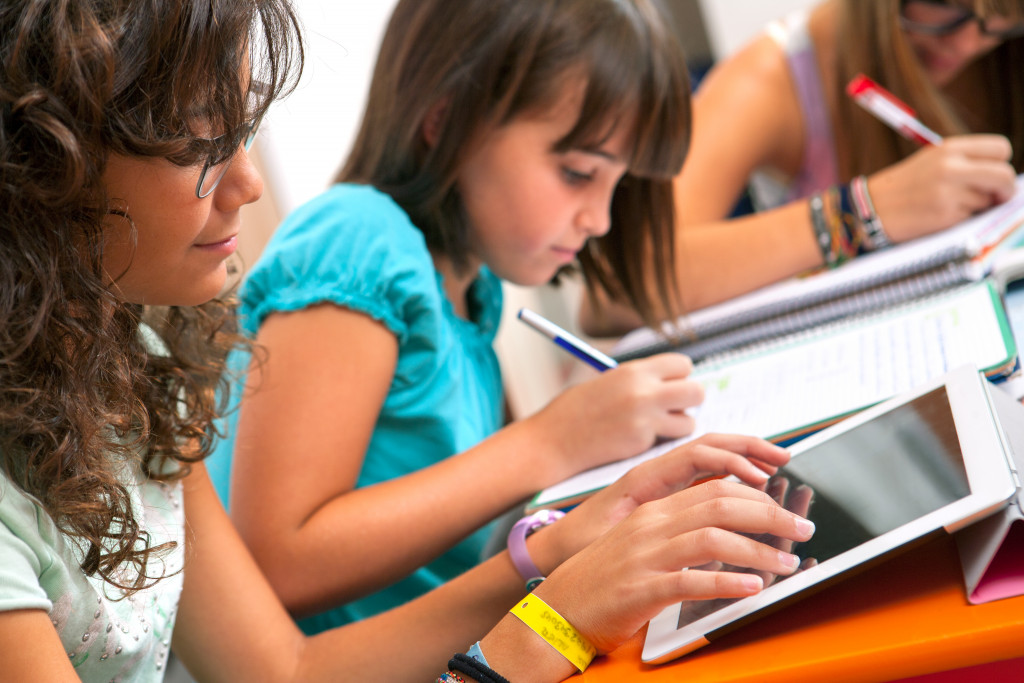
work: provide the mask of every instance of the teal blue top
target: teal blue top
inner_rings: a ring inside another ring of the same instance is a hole
[[[484,268],[470,290],[471,322],[456,316],[446,296],[421,232],[388,196],[368,186],[337,185],[291,214],[276,232],[240,290],[242,323],[245,332],[253,336],[266,316],[328,302],[370,315],[394,334],[399,346],[396,370],[373,433],[356,486],[364,487],[408,474],[475,446],[502,426],[504,410],[501,377],[493,344],[502,306],[500,280]],[[477,564],[488,532],[484,528],[407,578],[368,597],[300,622],[308,634],[377,614],[415,598]],[[237,411],[232,411],[227,428],[230,438],[220,443],[207,465],[223,501],[228,501],[228,479]],[[345,400],[358,400],[358,386],[339,390],[338,410],[345,410]],[[249,359],[237,353],[231,367],[246,368]],[[453,495],[466,492],[461,482],[451,482]]]

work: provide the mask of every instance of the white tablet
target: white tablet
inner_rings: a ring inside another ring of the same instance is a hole
[[[936,532],[952,532],[1001,508],[1017,490],[1018,484],[1009,447],[988,391],[996,391],[974,368],[965,366],[909,393],[895,397],[793,445],[793,460],[766,485],[773,495],[783,491],[780,502],[794,509],[810,495],[810,506],[805,515],[817,525],[813,539],[786,549],[798,555],[807,567],[788,577],[770,577],[763,592],[746,598],[688,602],[668,607],[650,622],[642,655],[643,662],[662,663],[694,650],[789,601],[796,600],[848,572]]]

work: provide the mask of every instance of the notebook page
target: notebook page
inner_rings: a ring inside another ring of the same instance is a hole
[[[697,431],[689,437],[661,444],[638,456],[583,472],[543,491],[529,505],[540,508],[557,501],[571,499],[609,485],[636,465],[706,433],[719,432],[749,434],[771,438],[827,422],[877,403],[968,362],[986,370],[1005,364],[1015,351],[1006,333],[1005,314],[993,304],[991,285],[982,281],[866,317],[846,321],[791,336],[745,352],[729,354],[695,366],[694,376],[705,388],[705,402],[691,412],[697,420]]]
[[[695,311],[677,322],[679,335],[685,339],[688,332],[702,339],[809,306],[846,296],[852,293],[927,271],[947,263],[985,256],[986,261],[974,269],[974,280],[987,275],[986,269],[995,253],[1012,244],[1024,221],[1024,174],[1017,178],[1017,193],[1010,200],[946,230],[886,249],[863,255],[834,270],[825,271],[806,277],[791,278],[719,304]],[[643,328],[624,336],[612,354],[620,359],[648,354],[669,348],[666,338],[672,331]]]

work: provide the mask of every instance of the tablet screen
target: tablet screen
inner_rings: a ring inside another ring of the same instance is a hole
[[[946,389],[943,385],[801,453],[766,484],[766,491],[787,508],[807,517],[817,525],[815,535],[806,543],[786,544],[770,537],[761,538],[799,556],[804,567],[827,560],[970,494],[969,482]],[[677,625],[681,628],[736,601],[736,598],[683,603]],[[786,577],[765,577],[766,585],[771,581],[783,581]]]

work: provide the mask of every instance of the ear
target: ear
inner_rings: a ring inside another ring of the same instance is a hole
[[[422,134],[427,146],[431,148],[435,147],[440,136],[444,121],[447,115],[449,103],[449,98],[445,97],[434,103],[428,110],[422,124]]]

